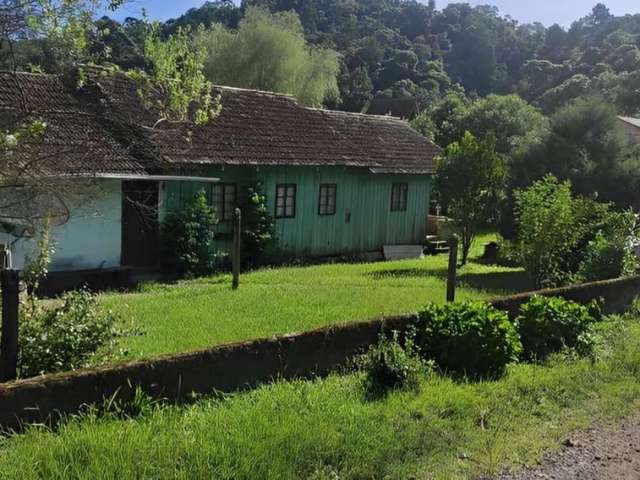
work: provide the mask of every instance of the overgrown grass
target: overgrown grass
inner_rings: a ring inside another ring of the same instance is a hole
[[[328,265],[265,269],[245,274],[239,291],[231,291],[229,275],[221,275],[170,285],[150,285],[141,293],[104,295],[101,300],[104,305],[122,316],[128,327],[132,326],[144,333],[122,339],[123,358],[140,358],[204,348],[214,345],[312,329],[336,323],[364,320],[384,315],[414,312],[429,301],[444,301],[446,294],[447,255],[416,260],[392,262]],[[472,262],[460,271],[459,299],[477,299],[525,290],[531,287],[523,270],[483,265]],[[490,234],[477,240],[474,256],[480,255],[483,244],[492,239]]]
[[[608,327],[608,342],[599,351],[599,360],[559,358],[544,366],[520,365],[512,367],[503,380],[480,382],[459,382],[436,376],[424,381],[419,392],[397,392],[375,401],[365,399],[360,373],[307,382],[283,382],[224,399],[202,399],[189,407],[157,407],[137,418],[127,420],[91,415],[69,421],[56,434],[36,426],[24,434],[5,439],[0,446],[0,478],[13,479],[134,478],[299,479],[429,478],[446,479],[471,478],[537,460],[545,449],[552,448],[569,432],[597,420],[617,418],[640,406],[640,325],[635,321]]]

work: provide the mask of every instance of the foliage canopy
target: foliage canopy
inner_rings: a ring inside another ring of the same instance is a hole
[[[439,159],[436,178],[436,187],[442,204],[452,219],[461,238],[462,252],[462,263],[465,264],[473,241],[480,228],[495,216],[498,203],[503,193],[505,178],[505,170],[503,157],[495,152],[495,141],[491,138],[479,140],[467,131],[461,141],[452,144],[447,148],[444,156]]]
[[[284,93],[293,95],[306,105],[320,106],[327,100],[338,95],[336,79],[339,67],[337,54],[332,50],[306,45],[302,24],[294,12],[283,12],[271,14],[261,8],[249,8],[240,22],[237,31],[232,31],[221,25],[215,25],[208,30],[202,29],[198,32],[198,46],[206,50],[205,74],[209,80],[216,84]]]

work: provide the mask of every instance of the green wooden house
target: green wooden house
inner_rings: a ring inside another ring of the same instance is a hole
[[[205,126],[170,125],[151,133],[144,126],[153,123],[154,114],[142,107],[134,86],[122,77],[97,75],[80,90],[69,86],[58,76],[0,73],[0,109],[13,124],[32,118],[43,118],[48,124],[42,144],[49,152],[60,148],[60,155],[46,160],[47,170],[93,184],[94,192],[72,208],[69,220],[55,229],[58,246],[52,270],[82,270],[127,267],[151,267],[158,263],[158,226],[168,212],[181,209],[198,191],[204,191],[220,217],[217,235],[222,251],[228,247],[233,209],[246,205],[248,187],[258,186],[266,196],[269,212],[274,218],[279,251],[291,257],[319,257],[378,252],[386,245],[420,245],[424,242],[435,157],[441,149],[415,131],[404,121],[390,117],[338,112],[304,107],[288,95],[216,86],[222,102],[221,114]],[[7,232],[0,242],[11,246],[13,261],[19,267],[33,245],[33,238],[12,239]]]

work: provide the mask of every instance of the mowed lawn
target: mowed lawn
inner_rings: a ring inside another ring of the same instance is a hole
[[[221,275],[169,285],[149,285],[140,293],[103,295],[101,299],[104,306],[118,313],[127,326],[131,326],[139,333],[122,337],[120,359],[136,359],[209,347],[215,345],[308,330],[332,324],[365,320],[381,316],[413,312],[429,301],[444,302],[446,294],[447,255],[405,261],[328,265],[263,269],[243,275],[240,290],[231,291],[229,275]],[[479,299],[526,290],[530,287],[526,274],[521,270],[484,265],[473,261],[460,271],[459,299]],[[493,237],[487,235],[478,240],[473,254],[477,257],[481,253],[483,245]]]

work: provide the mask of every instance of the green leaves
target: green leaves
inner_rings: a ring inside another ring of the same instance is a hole
[[[508,363],[517,361],[522,350],[522,346],[517,332],[506,313],[497,310],[487,303],[478,302],[439,304],[430,303],[419,314],[419,319],[416,324],[416,343],[428,358],[432,359],[444,371],[476,377],[494,376],[502,374]]]
[[[377,345],[372,346],[367,353],[358,359],[358,366],[365,371],[365,388],[369,397],[376,398],[383,396],[391,390],[414,390],[419,387],[421,378],[426,376],[429,369],[428,363],[421,357],[421,353],[415,342],[411,333],[406,333],[401,340],[399,332],[393,332],[391,338],[380,337]]]
[[[637,217],[632,211],[620,212],[612,209],[612,205],[581,197],[573,198],[570,182],[559,182],[554,176],[549,174],[529,188],[515,193],[517,226],[517,247],[526,269],[538,287],[556,287],[572,282],[604,279],[633,274],[639,269],[634,256],[633,247],[638,244]]]
[[[20,377],[26,378],[40,374],[71,370],[85,366],[93,354],[120,335],[116,325],[118,319],[114,314],[101,308],[95,297],[85,292],[72,292],[64,295],[60,306],[46,307],[34,304],[21,310],[19,366]]]
[[[146,107],[159,112],[158,124],[164,122],[182,122],[191,120],[198,124],[207,123],[219,113],[221,107],[219,99],[213,97],[213,85],[204,76],[203,69],[206,52],[199,42],[194,42],[189,28],[179,30],[165,39],[161,36],[160,23],[154,23],[149,26],[144,45],[145,57],[150,66],[149,71],[139,69],[129,72],[128,76],[136,82],[139,95]],[[195,106],[193,117],[189,118],[191,106]]]
[[[591,325],[601,320],[602,316],[598,303],[594,301],[587,305],[583,305],[557,297],[549,297],[535,296],[521,307],[521,313],[516,321],[524,349],[524,357],[529,361],[545,359],[549,354],[561,351],[565,347],[574,349],[580,354],[589,354],[593,346],[593,337],[587,334]]]
[[[275,224],[273,218],[269,215],[266,201],[266,197],[262,192],[262,185],[259,183],[250,187],[247,193],[248,201],[243,210],[242,241],[243,261],[254,266],[266,261],[265,254],[269,249],[274,247],[277,241],[275,234]]]
[[[436,180],[436,188],[440,196],[440,200],[447,213],[454,221],[462,242],[462,263],[466,263],[468,253],[477,232],[496,212],[498,201],[502,198],[506,175],[503,157],[495,152],[495,141],[491,138],[481,141],[467,131],[461,141],[451,144],[447,149],[444,157],[440,158],[438,162]]]
[[[175,213],[170,213],[163,223],[161,232],[163,257],[171,270],[187,277],[202,276],[212,273],[215,269],[217,257],[214,240],[214,229],[218,222],[214,209],[208,203],[205,193],[201,190],[182,211]]]
[[[272,14],[259,8],[249,7],[236,32],[216,24],[210,29],[199,29],[197,37],[198,48],[204,48],[206,52],[205,71],[206,77],[216,84],[278,92],[292,95],[305,104],[318,107],[327,99],[338,96],[337,77],[339,69],[338,56],[334,51],[309,45],[305,42],[304,32],[298,16],[293,12],[283,12]]]
[[[42,135],[47,127],[47,123],[37,120],[27,124],[23,125],[11,132],[0,132],[0,154],[5,153],[18,147],[23,142],[30,139],[34,139]],[[0,179],[1,177],[1,172],[0,173]]]
[[[560,182],[550,174],[526,189],[515,193],[518,236],[518,246],[527,271],[538,287],[550,287],[562,285],[568,280],[569,271],[564,266],[576,242],[575,220],[570,182]]]

